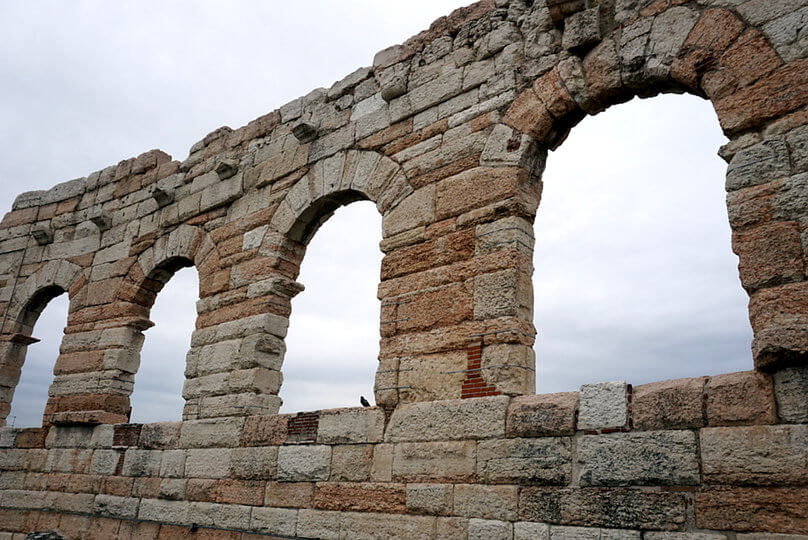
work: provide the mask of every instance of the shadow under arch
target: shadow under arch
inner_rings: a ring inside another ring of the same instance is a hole
[[[728,203],[731,209],[742,213],[743,190],[775,178],[743,181],[749,174],[755,152],[770,155],[770,159],[785,159],[766,151],[766,125],[804,106],[806,96],[798,63],[786,64],[763,35],[738,17],[732,9],[716,8],[700,12],[685,6],[670,7],[639,18],[613,30],[593,46],[563,60],[517,96],[506,112],[502,121],[504,130],[512,129],[533,141],[541,148],[554,149],[562,143],[571,129],[585,117],[637,96],[649,97],[662,93],[690,93],[710,100],[724,133],[731,141],[721,156],[730,162],[727,173]],[[739,272],[742,285],[751,298],[750,316],[754,333],[752,348],[756,369],[770,370],[804,362],[806,327],[793,322],[799,315],[784,314],[771,298],[780,294],[773,287],[801,281],[805,276],[797,214],[780,217],[753,216],[730,222],[733,232],[732,249],[740,258]],[[740,138],[756,131],[762,142],[747,149],[753,143],[737,144]],[[778,237],[776,248],[769,243],[773,234]],[[774,259],[765,254],[782,249]]]

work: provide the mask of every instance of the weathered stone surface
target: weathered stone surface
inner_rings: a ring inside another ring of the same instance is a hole
[[[628,423],[628,385],[623,382],[609,382],[611,383],[588,384],[581,387],[579,396],[580,402],[579,406],[578,429],[582,430],[625,427]]]
[[[757,372],[741,372],[711,377],[706,387],[706,411],[708,425],[769,424],[776,423],[777,419],[772,381],[768,376]]]
[[[508,522],[495,520],[477,519],[469,519],[468,532],[468,540],[511,540],[513,537],[513,525]]]
[[[458,516],[505,520],[516,520],[518,501],[518,488],[514,486],[491,486],[456,484],[454,490],[454,514]]]
[[[316,484],[314,496],[314,508],[326,510],[369,512],[406,513],[406,491],[403,484],[381,483],[356,483],[329,482]]]
[[[477,454],[477,476],[480,481],[486,483],[506,483],[550,485],[565,485],[570,481],[572,472],[571,443],[569,438],[548,438],[534,439],[514,439],[483,441],[478,443]]]
[[[701,430],[700,441],[704,479],[706,483],[729,485],[808,485],[808,426],[802,425],[792,426],[769,426],[708,428]]]
[[[706,377],[689,379],[679,379],[647,384],[634,387],[632,399],[632,416],[634,428],[644,430],[698,428],[704,426],[703,404],[704,386],[707,381]]]
[[[577,460],[579,481],[581,486],[638,485],[696,485],[700,482],[696,435],[690,431],[651,431],[639,433],[620,433],[584,436],[578,440],[576,456]]]
[[[773,376],[775,394],[780,422],[808,424],[808,367],[792,367],[776,372]]]
[[[687,533],[665,532],[647,532],[644,538],[651,540],[724,540],[727,538],[723,534],[711,533]]]
[[[465,439],[479,439],[503,436],[505,431],[505,416],[509,400],[506,396],[474,399],[442,401],[409,404],[398,407],[392,416],[384,438],[387,442]]]
[[[474,478],[476,462],[476,443],[472,441],[452,441],[448,442],[416,443],[401,443],[394,445],[392,472],[393,478],[399,481],[410,482],[457,482],[468,481]]]
[[[373,445],[367,444],[361,445],[341,445],[332,447],[331,472],[331,481],[365,481],[369,480],[373,459]]]
[[[406,485],[406,500],[407,512],[412,514],[443,515],[452,515],[454,486],[447,484],[426,484],[410,483]]]
[[[324,411],[320,414],[317,435],[317,442],[324,444],[360,443],[376,443],[382,441],[384,429],[384,412],[379,408],[355,408]]]
[[[506,435],[513,437],[525,437],[571,435],[575,430],[575,421],[578,404],[578,393],[573,391],[568,393],[544,394],[529,396],[519,396],[512,399],[508,408],[508,413],[506,423]]]
[[[347,512],[342,514],[339,531],[339,538],[351,538],[371,540],[377,538],[430,538],[435,526],[435,518],[426,516],[406,516],[390,514],[359,513]]]
[[[709,530],[760,531],[780,533],[808,534],[808,508],[805,504],[808,490],[803,488],[717,488],[703,488],[695,497],[696,527]]]
[[[279,481],[324,481],[329,479],[332,448],[328,446],[284,446],[279,448],[278,457],[278,471],[277,476]]]
[[[513,540],[550,540],[550,526],[546,524],[526,522],[517,522],[513,524],[514,530]]]
[[[520,493],[519,512],[519,519],[555,524],[660,530],[678,530],[684,525],[686,518],[686,507],[684,495],[678,493],[650,492],[617,488],[613,489],[595,488],[530,488],[522,488]]]
[[[258,508],[253,508],[250,515],[250,528],[255,531],[271,534],[287,536],[294,536],[297,524],[297,510],[274,508]]]

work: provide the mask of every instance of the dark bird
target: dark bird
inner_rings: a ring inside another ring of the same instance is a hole
[[[360,396],[360,402],[363,407],[370,407],[370,403],[366,400],[364,396]]]

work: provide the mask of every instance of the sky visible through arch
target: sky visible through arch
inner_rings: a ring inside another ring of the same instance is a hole
[[[0,28],[5,42],[0,54],[0,144],[0,213],[6,212],[17,194],[82,176],[152,148],[160,148],[182,161],[193,143],[222,124],[235,128],[315,88],[326,87],[361,66],[370,65],[375,52],[427,28],[432,21],[467,2],[435,0],[401,3],[311,0],[303,3],[127,0],[121,2],[44,0],[0,4]],[[724,164],[715,154],[723,139],[709,103],[687,96],[666,96],[622,105],[583,121],[559,150],[549,155],[542,203],[536,223],[535,322],[539,332],[537,347],[538,392],[570,390],[585,382],[622,379],[634,383],[752,368],[745,297],[737,277],[737,258],[731,253],[723,189]],[[378,285],[380,221],[371,203],[356,203],[338,211],[312,240],[299,278],[308,289],[295,299],[281,393],[285,412],[358,404],[360,394],[371,399],[378,344]],[[195,271],[178,272],[158,297],[152,317],[160,326],[148,331],[135,393],[133,420],[179,420],[183,371],[197,291]],[[33,334],[46,342],[31,347],[13,407],[17,425],[38,425],[64,323],[65,296],[48,305]],[[159,368],[173,366],[169,376]]]

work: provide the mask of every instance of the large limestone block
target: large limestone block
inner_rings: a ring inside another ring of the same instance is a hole
[[[512,540],[513,536],[513,524],[508,522],[496,520],[478,519],[469,519],[468,534],[468,540]]]
[[[503,483],[557,485],[565,485],[570,481],[572,472],[571,443],[569,438],[554,438],[548,437],[533,439],[503,439],[478,442],[477,454],[477,475],[480,481],[486,483]]]
[[[407,512],[411,514],[415,514],[438,515],[447,516],[452,514],[454,485],[448,484],[427,484],[411,483],[406,486],[407,493],[406,496]]]
[[[808,488],[753,488],[703,487],[695,496],[695,505],[696,527],[700,529],[717,530],[732,530],[740,532],[755,531],[764,531],[780,533],[808,534],[808,507],[805,503],[808,498]]]
[[[252,509],[250,521],[250,528],[258,532],[291,537],[295,535],[298,511],[290,509],[257,507]]]
[[[707,483],[746,485],[808,485],[808,425],[790,425],[788,426],[768,426],[709,428],[701,430],[701,451],[704,476]]]
[[[632,404],[632,411],[635,428],[647,430],[660,429],[676,429],[700,427],[704,426],[703,403],[703,393],[707,377],[702,378],[680,379],[652,383],[638,386],[634,388]]]
[[[244,418],[225,418],[195,420],[183,422],[180,433],[180,447],[185,448],[201,448],[233,446],[240,439]]]
[[[762,373],[751,371],[719,375],[710,378],[706,388],[707,397],[706,402],[706,409],[708,424],[712,426],[754,424],[773,424],[777,422],[776,407],[772,382],[770,377]]]
[[[330,478],[332,481],[345,482],[355,482],[366,481],[370,478],[370,474],[373,460],[373,449],[374,445],[368,444],[353,444],[351,445],[339,445],[332,448],[331,474]]]
[[[223,449],[215,448],[213,449],[197,449],[189,450],[186,458],[185,469],[185,475],[189,478],[225,478],[230,475],[231,467],[231,463],[232,449]]]
[[[654,431],[652,432],[620,433],[584,436],[578,442],[577,457],[580,485],[585,486],[650,485],[697,485],[699,481],[699,472],[696,437],[692,431]]]
[[[392,473],[394,479],[407,482],[459,482],[472,480],[475,476],[476,454],[476,443],[472,441],[447,441],[445,442],[417,443],[399,443],[394,446]]]
[[[508,409],[508,414],[506,424],[506,432],[508,436],[523,437],[536,437],[566,435],[572,435],[575,430],[575,418],[578,406],[578,393],[574,392],[562,393],[519,396],[512,399]]]
[[[319,509],[326,510],[369,512],[406,513],[406,492],[404,484],[386,483],[325,482],[316,484],[314,499],[314,506]]]
[[[346,512],[341,515],[340,528],[340,538],[349,538],[353,540],[375,540],[381,538],[432,539],[437,518],[428,516],[414,516],[376,513],[366,513]]]
[[[324,411],[320,414],[317,435],[317,442],[324,444],[345,444],[374,443],[381,442],[384,430],[384,411],[380,408],[351,408],[349,409],[339,409]]]
[[[278,455],[278,480],[295,482],[302,481],[324,481],[328,480],[330,472],[332,448],[328,446],[314,445],[310,446],[286,446],[280,447]]]
[[[685,495],[680,493],[654,492],[621,488],[566,488],[526,487],[520,492],[519,517],[523,520],[567,525],[656,530],[680,530],[686,522],[687,514]]]
[[[506,411],[510,398],[503,396],[461,400],[452,400],[407,404],[398,407],[392,415],[385,437],[387,442],[449,440],[466,439],[480,439],[504,436]]]
[[[581,387],[578,423],[578,430],[587,430],[625,427],[628,422],[628,388],[626,382],[610,382],[606,383],[586,384]]]
[[[794,367],[782,370],[774,374],[774,387],[779,417],[782,422],[808,424],[808,367]]]
[[[458,516],[506,520],[515,520],[517,516],[518,498],[518,486],[493,486],[457,484],[454,489],[454,514]]]

